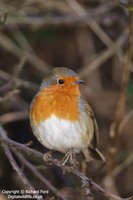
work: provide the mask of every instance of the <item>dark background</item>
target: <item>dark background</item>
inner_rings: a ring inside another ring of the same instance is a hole
[[[120,92],[123,70],[125,66],[128,44],[128,34],[125,30],[129,30],[128,21],[129,16],[128,9],[128,1],[107,1],[93,0],[63,1],[59,0],[39,1],[2,0],[0,3],[0,96],[0,121],[5,130],[8,132],[8,137],[20,143],[27,143],[33,140],[32,148],[36,149],[42,152],[47,151],[33,136],[29,123],[28,113],[30,102],[36,93],[43,78],[49,74],[53,67],[68,67],[76,71],[83,80],[87,83],[81,86],[82,93],[86,98],[93,109],[98,123],[100,134],[99,143],[99,147],[108,161],[108,151],[110,142],[109,135],[110,126],[115,119],[115,115]],[[117,150],[114,168],[114,181],[112,185],[107,179],[107,165],[96,161],[88,164],[87,172],[87,176],[91,178],[96,182],[119,196],[126,197],[130,196],[133,192],[133,158],[132,154],[133,148],[133,75],[133,66],[131,66],[129,79],[126,96],[126,102],[123,119],[119,126],[120,132],[117,141]],[[68,195],[72,199],[86,199],[82,192],[79,181],[69,174],[62,175],[62,170],[56,167],[47,165],[42,171],[43,175],[55,186],[61,191]],[[23,189],[25,187],[18,175],[14,172],[1,147],[0,150],[0,188],[9,190],[14,189]],[[30,171],[24,169],[24,172],[36,189],[47,188],[38,181]],[[30,156],[29,160],[36,166],[42,164],[40,160]],[[94,199],[105,199],[100,193],[93,191],[94,195]],[[0,199],[6,200],[8,198],[0,192]],[[63,156],[55,152],[55,157],[60,159]],[[52,193],[46,196],[52,198]],[[83,158],[79,158],[81,162]],[[22,164],[17,161],[20,166]]]

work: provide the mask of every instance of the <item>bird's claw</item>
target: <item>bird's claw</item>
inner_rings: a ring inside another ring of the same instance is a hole
[[[48,151],[48,152],[44,154],[43,159],[45,163],[51,160],[49,159],[52,157],[51,153],[52,155],[52,151]]]
[[[76,160],[75,151],[74,153],[73,149],[69,149],[68,152],[67,152],[62,160],[62,166],[64,166],[69,160],[72,165],[73,169],[77,169],[79,165],[78,161]]]

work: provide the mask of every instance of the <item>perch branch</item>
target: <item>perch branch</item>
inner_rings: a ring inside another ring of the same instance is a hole
[[[68,173],[70,173],[74,175],[80,179],[82,183],[82,186],[85,187],[89,188],[90,186],[94,189],[98,191],[104,195],[104,196],[113,198],[115,200],[132,200],[133,198],[133,197],[126,198],[122,198],[117,196],[110,192],[104,189],[93,181],[80,172],[74,169],[70,166],[64,165],[66,166],[62,166],[62,162],[56,159],[51,158],[53,157],[49,157],[44,161],[47,165],[48,164],[50,163],[59,167],[64,171]],[[10,147],[15,147],[17,149],[27,153],[28,155],[31,154],[32,154],[42,159],[44,158],[44,155],[41,153],[26,146],[22,144],[15,142],[7,137],[6,134],[6,133],[2,127],[0,127],[0,139],[2,143],[6,144]]]

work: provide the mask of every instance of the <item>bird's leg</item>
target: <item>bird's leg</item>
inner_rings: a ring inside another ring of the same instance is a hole
[[[70,162],[73,166],[75,168],[77,168],[79,164],[77,161],[75,154],[75,153],[72,148],[70,149],[69,149],[62,160],[62,165],[65,165],[69,160]]]
[[[48,151],[48,152],[44,154],[43,158],[44,162],[48,162],[50,160],[48,159],[52,157],[51,153],[52,155],[52,150]]]

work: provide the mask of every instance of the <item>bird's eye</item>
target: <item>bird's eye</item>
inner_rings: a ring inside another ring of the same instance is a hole
[[[58,82],[59,84],[63,84],[64,82],[64,80],[63,79],[59,79]]]

